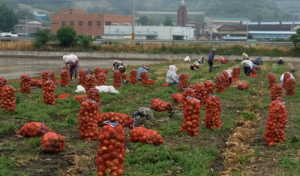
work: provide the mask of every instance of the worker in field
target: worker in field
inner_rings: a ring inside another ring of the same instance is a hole
[[[243,60],[245,60],[249,59],[249,57],[245,52],[243,53],[242,54]]]
[[[282,65],[284,62],[282,57],[280,57],[277,63],[279,64],[277,65]]]
[[[212,70],[214,59],[215,54],[216,50],[214,49],[213,48],[209,54],[208,59],[209,68],[209,72],[212,72]]]
[[[255,65],[262,65],[263,63],[261,58],[259,56],[254,62]]]
[[[168,85],[172,85],[180,83],[179,82],[179,75],[178,77],[176,73],[177,71],[177,67],[175,65],[171,65],[170,64],[169,69],[166,75],[166,82]]]
[[[280,78],[280,83],[283,84],[284,76],[285,73],[284,73],[283,73]],[[290,78],[294,79],[295,81],[296,83],[296,81],[294,77],[291,72],[286,72],[286,73],[290,73]]]
[[[191,70],[196,70],[200,69],[200,63],[199,65],[198,61],[195,61],[190,67]]]
[[[228,80],[231,86],[232,80],[232,73],[233,73],[232,69],[229,69],[227,70],[226,71],[228,75],[228,79],[230,80]]]
[[[76,81],[79,67],[79,60],[77,56],[73,54],[69,54],[71,55],[65,55],[63,56],[63,60],[66,65],[69,65],[70,69],[69,68],[70,74],[70,75],[71,80],[73,76],[73,72],[75,75],[75,79]]]
[[[201,64],[205,64],[205,58],[203,56],[202,58],[197,60],[198,63]]]
[[[242,67],[243,65],[245,75],[248,76],[250,76],[251,73],[253,68],[253,64],[251,60],[245,60],[241,62]]]
[[[142,67],[138,68],[137,73],[138,71],[138,80],[141,81],[141,73],[144,72],[148,72],[149,68],[145,65]]]
[[[220,58],[220,63],[222,63],[223,64],[225,60],[225,59],[222,55]]]
[[[117,70],[121,72],[122,74],[125,73],[125,67],[123,63],[123,61],[115,60],[114,59],[112,71],[117,71]]]

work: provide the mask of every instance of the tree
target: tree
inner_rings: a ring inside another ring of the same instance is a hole
[[[0,30],[4,32],[14,31],[13,30],[14,26],[18,23],[18,19],[16,15],[11,8],[7,7],[5,4],[1,4],[0,7]]]
[[[21,9],[19,10],[18,10],[16,14],[19,20],[22,19],[26,19],[26,15],[27,17],[27,19],[32,20],[36,19],[35,18],[35,15],[32,13],[27,9]]]
[[[72,27],[68,26],[63,26],[65,27],[61,27],[57,32],[57,38],[61,45],[61,46],[66,47],[68,47],[74,45],[76,40],[75,41],[76,33],[76,32]]]
[[[163,23],[164,26],[173,26],[173,24],[171,19],[167,14],[165,21]]]
[[[292,35],[290,38],[292,41],[296,50],[300,49],[299,48],[300,38],[300,29],[297,29],[296,34]]]
[[[49,29],[45,29],[43,30],[39,30],[35,33],[31,34],[31,36],[35,38],[33,43],[35,47],[40,48],[46,45],[49,41],[53,41],[54,40],[54,36],[51,34],[51,30]]]
[[[141,17],[136,21],[142,25],[148,25],[149,20],[147,16],[143,16]]]
[[[76,35],[76,40],[80,45],[81,47],[85,48],[89,48],[91,42],[94,41],[91,37],[84,35],[78,35],[77,37]]]
[[[157,24],[157,23],[154,17],[151,17],[149,21],[149,25],[152,26],[158,25]]]

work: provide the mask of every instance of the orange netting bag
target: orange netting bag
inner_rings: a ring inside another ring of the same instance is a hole
[[[117,122],[123,126],[124,127],[128,127],[132,128],[133,126],[133,118],[125,114],[118,113],[112,112],[107,112],[103,113],[99,113],[97,118],[98,120],[98,126],[100,127],[104,125],[105,125],[105,121],[116,122]]]
[[[88,90],[87,93],[87,98],[94,101],[98,104],[99,110],[100,112],[100,105],[101,107],[100,102],[101,97],[98,89],[94,88],[92,88]]]
[[[64,86],[69,86],[70,78],[69,71],[65,69],[63,70],[62,70],[60,74],[61,80],[61,86],[66,87]]]
[[[35,86],[42,87],[42,80],[35,79],[31,79],[30,82],[30,86]]]
[[[79,96],[74,96],[74,99],[81,103],[84,101],[86,101],[87,97],[87,95],[77,95]]]
[[[55,105],[55,84],[52,80],[48,79],[50,80],[44,82],[43,85],[43,102],[46,104]]]
[[[276,77],[273,73],[269,73],[271,74],[268,74],[269,86],[269,88],[272,88],[273,85],[276,84]]]
[[[249,88],[249,86],[246,82],[242,82],[238,84],[237,87],[238,90],[244,90]]]
[[[87,75],[86,78],[85,87],[86,91],[90,90],[90,89],[95,87],[96,78],[95,77],[91,75]]]
[[[175,102],[180,103],[182,103],[183,97],[183,95],[179,93],[175,93],[177,94],[172,94],[172,98]]]
[[[234,79],[238,80],[239,78],[239,67],[233,67],[232,70],[233,70],[232,75],[232,79]]]
[[[97,86],[99,86],[106,85],[107,77],[106,79],[106,74],[105,73],[101,73],[97,75],[95,75],[97,82]]]
[[[226,85],[225,80],[226,82],[225,77],[223,74],[219,74],[221,75],[217,76],[216,81],[216,89],[218,93],[222,93],[225,92]]]
[[[184,91],[182,95],[182,99],[181,102],[184,103],[186,102],[188,96],[196,98],[194,97],[196,97],[194,89],[190,88],[185,89],[184,87]]]
[[[30,94],[31,92],[30,83],[31,85],[30,80],[31,80],[30,75],[26,74],[22,74],[24,75],[21,75],[20,88],[22,94]]]
[[[157,146],[158,146],[164,143],[164,141],[159,133],[154,130],[150,129],[147,129],[143,127],[136,127],[131,131],[130,136],[130,140],[134,143],[140,142],[144,144],[151,144]]]
[[[213,96],[214,92],[214,85],[212,81],[210,80],[205,81],[204,83],[206,90],[207,97],[210,95],[208,94],[212,94]]]
[[[65,66],[61,69],[64,70],[68,70],[68,72],[70,68],[68,67],[70,66]]]
[[[42,144],[43,150],[44,152],[57,153],[61,152],[64,149],[65,145],[65,138],[67,137],[59,135],[54,132],[47,132],[42,138]]]
[[[15,99],[15,93],[16,91],[12,86],[8,85],[4,85],[6,86],[2,87],[1,98],[1,106],[3,111],[14,111],[16,110]]]
[[[276,84],[272,86],[271,91],[271,99],[272,101],[276,100],[277,97],[282,98],[282,88],[281,84]]]
[[[101,69],[99,67],[95,67],[94,69],[94,73],[95,77],[101,73]]]
[[[84,86],[85,87],[86,80],[86,76],[89,75],[89,71],[84,69],[80,69],[82,70],[79,70],[79,79],[78,80],[80,85]]]
[[[295,80],[292,78],[288,78],[286,81],[286,86],[285,84],[286,90],[285,88],[286,92],[286,96],[289,96],[294,97],[295,95]]]
[[[1,99],[1,95],[2,89],[6,84],[7,86],[7,82],[5,78],[4,77],[0,77],[0,101]]]
[[[183,89],[188,87],[189,76],[186,74],[180,74],[178,88],[179,91],[183,90]]]
[[[121,88],[122,86],[121,81],[122,83],[122,75],[120,71],[114,71],[114,79],[113,86],[116,88]]]
[[[252,74],[253,75],[257,75],[257,70],[256,69],[252,69],[251,75]]]
[[[283,89],[286,89],[286,83],[287,79],[291,77],[291,74],[287,72],[285,74],[284,72],[283,85]]]
[[[127,75],[125,74],[126,73],[122,74],[122,79],[125,80],[127,79]]]
[[[131,84],[136,85],[138,84],[138,74],[137,70],[133,69],[132,71],[131,69],[130,76],[130,80]]]
[[[170,103],[163,102],[162,100],[157,98],[158,99],[153,99],[152,103],[151,104],[151,109],[155,110],[156,111],[161,112],[165,111],[169,113],[173,112],[172,111],[172,104]]]
[[[23,125],[23,127],[19,130],[18,130],[17,134],[22,136],[25,137],[41,137],[50,129],[45,125],[43,124],[45,123],[37,122],[30,122],[32,123],[27,123]]]
[[[221,74],[225,77],[224,85],[226,89],[227,88],[230,86],[229,77],[228,73],[225,71],[224,70]]]
[[[183,110],[184,118],[183,123],[180,130],[180,134],[182,132],[186,132],[188,135],[193,136],[197,136],[199,129],[200,122],[201,106],[200,102],[196,99],[191,97],[187,97],[185,102],[183,105]]]
[[[44,84],[45,81],[49,81],[47,80],[49,79],[54,82],[56,81],[56,79],[54,71],[43,71],[42,74],[42,83]]]
[[[219,97],[210,95],[210,96],[207,100],[206,104],[205,105],[206,109],[205,114],[205,124],[206,128],[211,129],[211,130],[214,129],[220,128],[222,127],[222,123],[220,118],[221,112],[221,104],[220,99]]]

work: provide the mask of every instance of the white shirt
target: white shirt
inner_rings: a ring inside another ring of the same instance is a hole
[[[176,69],[174,66],[175,65],[171,65],[170,64],[169,69],[166,76],[166,83],[172,83],[177,82],[176,76],[177,78]]]
[[[186,62],[190,62],[191,60],[189,56],[188,56],[183,60]]]
[[[284,74],[282,74],[280,80],[281,84],[283,84],[284,76]],[[290,77],[295,80],[295,83],[296,81],[292,74],[290,73],[291,76]],[[286,73],[288,73],[287,71]]]
[[[245,60],[241,62],[241,65],[244,67],[251,67],[249,68],[253,69],[253,66],[252,61],[248,60]]]
[[[75,64],[76,60],[78,60],[78,57],[76,55],[72,54],[71,54],[67,56],[69,60],[69,63],[71,63]]]

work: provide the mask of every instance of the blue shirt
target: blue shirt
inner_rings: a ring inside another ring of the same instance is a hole
[[[142,67],[141,67],[137,70],[138,74],[138,79],[141,79],[141,72],[145,72],[143,71],[148,72],[148,70]]]
[[[214,53],[212,52],[210,52],[208,58],[208,60],[213,61],[214,59]]]

